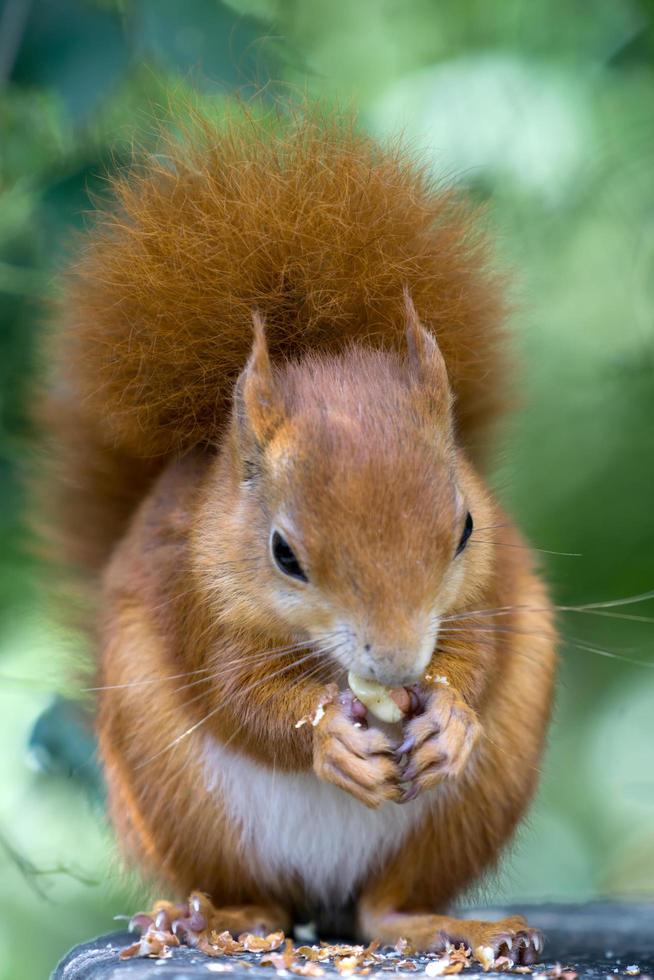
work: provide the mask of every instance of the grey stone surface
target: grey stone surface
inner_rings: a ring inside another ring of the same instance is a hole
[[[542,929],[546,937],[543,966],[533,966],[534,973],[549,970],[556,961],[575,970],[583,980],[604,980],[635,975],[632,968],[638,968],[641,978],[649,975],[654,980],[654,903],[599,903],[583,905],[534,906],[527,908],[470,910],[468,916],[494,918],[518,912],[525,915],[531,924]],[[257,955],[245,954],[241,956],[210,959],[184,946],[174,950],[171,958],[164,960],[142,959],[118,960],[119,950],[135,940],[128,933],[114,933],[81,945],[70,951],[51,975],[53,980],[155,980],[159,977],[169,980],[179,980],[215,976],[228,970],[227,977],[231,980],[273,980],[275,974],[271,969],[257,966]],[[395,976],[420,978],[420,972],[393,971],[394,958],[389,956],[383,967],[384,976],[391,980]],[[461,975],[464,980],[487,976],[474,969],[468,969]],[[415,962],[421,971],[420,957]]]

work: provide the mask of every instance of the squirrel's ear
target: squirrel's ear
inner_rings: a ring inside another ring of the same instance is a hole
[[[404,290],[406,341],[409,367],[411,375],[430,411],[444,418],[450,418],[453,402],[453,396],[449,382],[445,361],[435,338],[421,323],[407,286]]]
[[[263,318],[254,310],[252,317],[254,332],[253,346],[247,363],[236,384],[234,396],[234,405],[235,415],[241,429],[252,435],[259,446],[264,445],[272,436],[283,420],[284,416],[283,402],[277,388],[268,349]]]

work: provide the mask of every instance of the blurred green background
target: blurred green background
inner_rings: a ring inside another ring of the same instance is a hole
[[[74,709],[52,706],[53,694],[75,694],[65,666],[80,644],[54,624],[24,526],[23,472],[31,453],[26,404],[36,362],[35,343],[70,236],[109,167],[127,160],[132,139],[147,140],[191,90],[214,112],[237,90],[246,95],[273,80],[268,92],[311,92],[358,108],[362,125],[380,136],[402,129],[412,144],[429,152],[435,170],[462,184],[486,209],[499,260],[514,270],[514,340],[524,362],[524,401],[506,432],[494,482],[536,546],[580,556],[542,555],[557,601],[565,605],[620,599],[654,588],[654,3],[642,0],[257,0],[5,0],[0,9],[0,709],[3,729],[0,762],[0,977],[43,978],[69,945],[111,928],[113,914],[132,911],[144,900],[117,865],[97,794],[92,745],[81,737]],[[563,645],[558,705],[538,799],[499,875],[476,895],[497,900],[585,899],[597,895],[654,895],[654,630],[652,601],[562,615]]]

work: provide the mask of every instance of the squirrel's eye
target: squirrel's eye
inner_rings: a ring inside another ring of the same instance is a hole
[[[287,575],[305,582],[308,581],[307,577],[300,564],[295,554],[287,542],[279,532],[275,531],[272,536],[271,547],[273,558],[278,568]]]
[[[471,513],[467,512],[464,528],[462,535],[455,553],[455,557],[459,555],[464,549],[473,530],[473,521]]]

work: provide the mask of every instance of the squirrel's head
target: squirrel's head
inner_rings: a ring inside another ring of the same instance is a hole
[[[433,335],[423,327],[407,295],[405,354],[354,346],[338,356],[309,354],[297,362],[272,367],[262,321],[255,315],[255,337],[251,356],[236,386],[231,435],[215,474],[216,492],[203,506],[203,573],[219,581],[223,616],[236,625],[260,630],[262,636],[289,636],[316,644],[337,665],[390,686],[416,682],[425,672],[436,644],[441,618],[463,601],[474,599],[489,575],[484,549],[467,548],[474,526],[488,525],[492,506],[479,478],[455,442],[452,396],[444,360]]]

